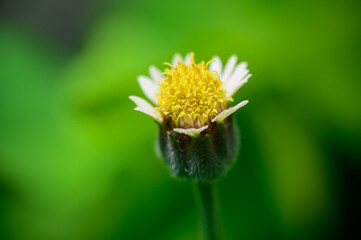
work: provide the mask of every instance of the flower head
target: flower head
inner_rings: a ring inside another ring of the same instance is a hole
[[[193,128],[200,128],[206,125],[227,107],[227,102],[233,99],[226,97],[226,91],[222,88],[222,83],[217,72],[208,69],[209,62],[206,64],[202,62],[196,65],[193,53],[191,56],[191,62],[188,66],[182,62],[178,62],[177,66],[170,65],[171,69],[165,69],[164,75],[165,79],[160,79],[158,91],[156,95],[158,102],[158,107],[155,109],[160,112],[164,119],[172,121],[173,125],[182,129]]]
[[[195,151],[203,155],[208,153],[198,151],[213,152],[217,157],[222,158],[221,162],[226,162],[235,155],[232,149],[237,148],[234,133],[234,128],[228,118],[234,112],[248,103],[247,99],[233,107],[228,106],[233,101],[232,97],[237,90],[245,84],[251,76],[245,62],[237,64],[237,57],[232,55],[223,69],[220,57],[215,57],[207,63],[201,62],[197,64],[192,52],[183,59],[178,53],[174,57],[172,63],[165,63],[168,67],[162,72],[154,66],[150,67],[150,78],[143,76],[138,76],[138,81],[144,93],[156,106],[155,108],[145,100],[134,95],[129,98],[138,105],[135,109],[153,117],[161,126],[160,142],[162,151],[171,168],[175,168],[175,175],[191,176],[195,179],[203,177],[191,169],[194,164],[191,152]],[[220,163],[213,161],[206,171],[206,178],[212,178],[219,175],[215,170],[219,169],[223,170],[226,166],[220,167]],[[205,149],[202,141],[208,141],[212,149]],[[226,155],[214,151],[220,147]],[[196,148],[196,140],[201,144]],[[233,139],[234,143],[227,143]],[[229,139],[224,139],[226,134]],[[230,148],[230,144],[235,146]]]

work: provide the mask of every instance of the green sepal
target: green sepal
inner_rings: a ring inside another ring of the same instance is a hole
[[[212,123],[209,128],[202,132],[196,137],[191,137],[185,134],[170,130],[167,129],[164,125],[160,125],[160,130],[158,139],[160,151],[173,176],[188,179],[193,179],[197,181],[205,181],[214,179],[225,173],[235,160],[239,147],[239,134],[237,126],[233,118],[229,117],[221,124]]]

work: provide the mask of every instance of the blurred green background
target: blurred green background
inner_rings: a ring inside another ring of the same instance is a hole
[[[154,153],[154,142],[158,128],[151,118],[133,110],[134,104],[128,99],[129,95],[143,96],[136,80],[136,75],[147,75],[150,64],[164,68],[163,62],[170,60],[174,53],[194,51],[198,60],[208,60],[214,55],[220,55],[224,62],[231,54],[237,54],[240,60],[248,61],[253,77],[235,96],[236,102],[249,98],[250,103],[236,114],[242,137],[242,149],[236,165],[217,184],[225,239],[357,239],[356,234],[360,237],[360,193],[361,153],[361,47],[361,6],[359,1],[310,1],[263,0],[231,1],[200,1],[32,0],[1,0],[0,5],[0,239],[11,240],[89,240],[128,239],[201,239],[198,208],[192,183],[171,179],[165,165]]]

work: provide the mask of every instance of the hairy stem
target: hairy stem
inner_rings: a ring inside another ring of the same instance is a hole
[[[203,229],[204,239],[207,240],[221,240],[221,231],[219,219],[218,209],[218,205],[216,199],[215,184],[212,182],[199,182],[194,184],[196,184],[197,192],[200,204],[201,210],[201,217]]]

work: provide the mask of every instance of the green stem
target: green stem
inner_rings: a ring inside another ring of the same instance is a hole
[[[196,185],[198,196],[200,201],[201,213],[202,222],[204,235],[204,240],[221,240],[221,231],[219,222],[218,207],[216,200],[216,196],[215,187],[213,182],[197,182]]]

